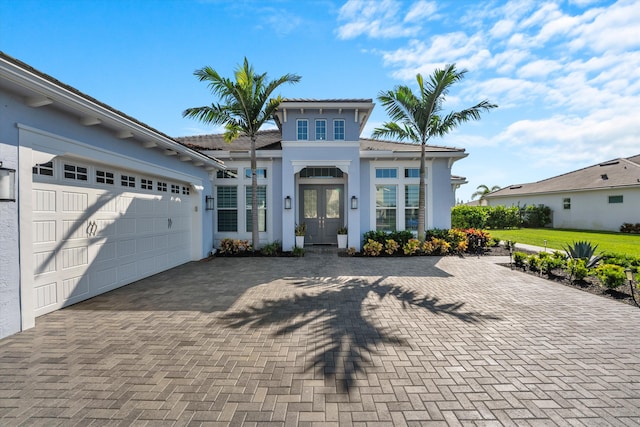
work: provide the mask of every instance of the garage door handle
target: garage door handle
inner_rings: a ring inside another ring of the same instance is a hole
[[[93,236],[96,236],[98,227],[96,222],[94,220],[93,223],[92,227],[91,232]]]
[[[87,236],[91,236],[91,232],[92,224],[90,221],[87,226],[86,231]]]
[[[172,220],[170,217],[168,220],[168,228],[171,229],[172,225]]]

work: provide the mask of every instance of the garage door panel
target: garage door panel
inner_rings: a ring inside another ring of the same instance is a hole
[[[154,232],[154,223],[153,218],[140,218],[136,220],[136,228],[137,234],[150,234]]]
[[[135,234],[136,228],[136,218],[119,218],[115,223],[116,228],[118,236],[126,236],[130,235]]]
[[[89,295],[89,281],[87,277],[83,275],[69,278],[62,281],[62,298],[70,303],[75,301],[84,299],[85,297]]]
[[[34,189],[32,195],[32,208],[34,213],[43,212],[56,212],[56,191],[52,190],[40,189]]]
[[[132,214],[136,213],[136,206],[135,199],[130,196],[123,196],[118,196],[118,210],[121,215]]]
[[[154,242],[155,241],[154,236],[147,236],[149,237],[145,237],[138,239],[137,244],[137,248],[136,248],[138,253],[142,253],[152,251],[156,249]]]
[[[159,235],[154,237],[154,244],[156,248],[165,250],[164,249],[168,248],[169,236],[167,235]]]
[[[112,241],[105,242],[97,243],[93,244],[90,248],[90,258],[93,263],[99,263],[104,262],[111,261],[116,259],[116,242]]]
[[[98,289],[102,291],[100,292],[92,292],[93,295],[95,295],[104,291],[104,288],[117,285],[118,282],[117,277],[117,269],[116,265],[111,267],[103,268],[94,270],[90,274],[90,284],[92,289]]]
[[[88,265],[88,247],[84,245],[83,246],[71,247],[67,247],[63,248],[60,252],[61,254],[62,268],[65,269],[73,268]]]
[[[58,306],[58,301],[57,282],[50,282],[48,283],[41,284],[34,287],[35,299],[35,305],[36,311],[44,309],[51,306]]]
[[[118,258],[129,257],[135,255],[136,249],[136,242],[133,238],[128,240],[117,241],[117,254]]]
[[[115,226],[116,220],[114,219],[105,219],[97,218],[94,220],[95,226],[94,236],[105,238],[111,237],[116,235],[116,224]]]
[[[56,220],[42,220],[40,221],[33,221],[33,240],[34,244],[43,243],[50,243],[56,241]]]
[[[137,269],[138,261],[126,263],[120,263],[117,268],[118,276],[118,283],[125,283],[134,280],[138,277],[137,273]]]
[[[47,274],[48,273],[53,273],[57,271],[56,260],[57,262],[55,251],[51,250],[44,250],[46,251],[34,252],[34,270],[35,275]]]
[[[138,263],[138,270],[140,274],[140,277],[146,276],[152,274],[157,271],[156,265],[155,256],[149,256],[151,257],[142,258]]]
[[[84,192],[80,192],[62,191],[62,211],[65,212],[86,213],[88,206],[88,193]]]
[[[88,221],[83,220],[69,219],[64,219],[61,221],[62,225],[62,235],[63,240],[69,240],[86,239],[88,236],[88,230],[89,226]]]

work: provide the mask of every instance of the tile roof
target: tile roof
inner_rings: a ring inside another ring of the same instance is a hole
[[[591,190],[627,187],[640,187],[640,154],[632,157],[614,159],[554,177],[531,183],[527,183],[508,186],[488,194],[485,198],[504,197],[531,194]]]
[[[226,143],[223,138],[222,134],[209,134],[207,135],[202,135],[179,137],[175,139],[189,147],[196,150],[245,151],[250,150],[250,139],[246,136],[241,136],[230,144]],[[360,140],[361,150],[403,152],[419,152],[421,147],[417,144],[378,140],[362,138]],[[258,131],[256,144],[257,150],[281,150],[281,132],[277,129]],[[426,152],[464,152],[465,150],[460,148],[430,145],[426,145]]]

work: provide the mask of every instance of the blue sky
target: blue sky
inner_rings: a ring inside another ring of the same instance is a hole
[[[299,84],[281,88],[283,97],[328,98],[371,98],[399,84],[414,86],[416,73],[430,74],[435,68],[453,62],[469,71],[463,81],[450,93],[444,108],[458,110],[486,99],[500,106],[477,122],[466,123],[452,133],[430,143],[465,148],[470,155],[454,165],[453,172],[470,180],[456,195],[466,202],[479,184],[502,186],[539,180],[617,157],[640,154],[640,3],[636,0],[497,1],[291,0],[257,1],[81,0],[31,1],[0,0],[0,50],[170,135],[181,136],[218,131],[181,116],[185,108],[204,105],[213,100],[205,85],[197,81],[192,71],[207,65],[230,77],[245,55],[259,72],[267,72],[273,78],[290,72],[303,76]],[[370,119],[363,137],[387,119],[379,104]]]

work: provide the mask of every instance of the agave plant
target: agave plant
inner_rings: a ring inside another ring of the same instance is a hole
[[[584,241],[574,242],[572,245],[567,245],[564,249],[568,256],[570,258],[574,260],[580,259],[584,260],[586,268],[594,268],[599,262],[602,258],[602,255],[595,255],[598,245],[593,246],[590,242]]]

